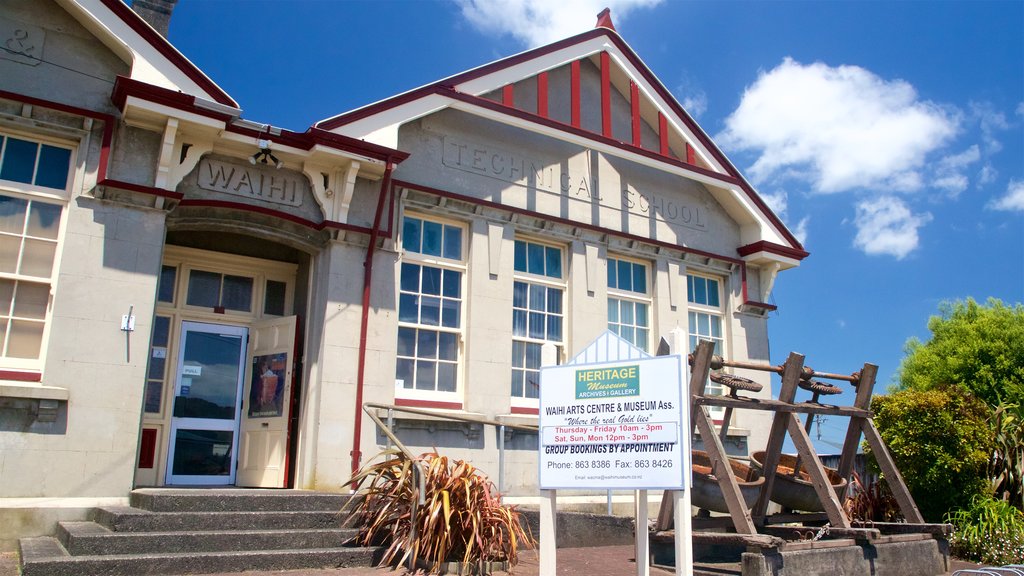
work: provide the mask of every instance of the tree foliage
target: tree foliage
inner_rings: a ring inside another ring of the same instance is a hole
[[[928,522],[940,522],[948,511],[969,506],[974,495],[988,495],[990,490],[987,469],[993,449],[993,437],[987,421],[989,409],[968,391],[956,386],[946,386],[930,390],[904,390],[885,396],[875,396],[872,401],[875,422],[922,514]]]
[[[1024,305],[1019,303],[1009,306],[997,299],[989,299],[984,306],[969,298],[965,301],[946,302],[940,305],[940,315],[931,317],[928,324],[933,337],[924,344],[914,337],[908,341],[905,349],[906,355],[899,369],[899,389],[928,390],[940,385],[955,384],[964,387],[993,408],[1003,402],[1024,404]]]

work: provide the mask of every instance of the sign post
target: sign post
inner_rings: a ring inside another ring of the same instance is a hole
[[[646,520],[647,490],[685,490],[690,477],[689,403],[682,396],[682,358],[678,356],[659,356],[593,363],[546,366],[541,369],[539,483],[543,495],[548,492],[552,509],[557,489],[610,489],[637,490],[637,570],[641,576],[649,572]],[[554,574],[554,527],[552,519],[550,535],[541,527],[541,575]],[[545,563],[545,539],[549,540],[551,565]],[[690,558],[677,558],[677,562],[693,563]]]

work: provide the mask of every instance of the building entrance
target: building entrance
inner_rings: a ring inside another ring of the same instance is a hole
[[[167,245],[165,251],[152,334],[135,486],[188,485],[227,485],[280,488],[289,486],[289,456],[297,423],[292,417],[298,389],[294,375],[297,353],[297,317],[294,310],[296,264]]]
[[[240,398],[245,370],[247,329],[243,327],[191,322],[182,323],[171,420],[166,485],[234,485],[237,454],[237,442],[240,419]]]

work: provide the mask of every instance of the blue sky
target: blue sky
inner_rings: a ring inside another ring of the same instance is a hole
[[[847,374],[870,362],[880,365],[878,393],[891,384],[908,337],[928,338],[927,322],[941,301],[969,297],[1024,302],[1024,2],[692,2],[645,0],[362,1],[352,0],[180,0],[170,25],[170,41],[240,103],[244,118],[300,131],[320,120],[480,65],[592,28],[599,10],[608,5],[619,33],[776,210],[812,253],[799,268],[779,274],[771,300],[778,308],[769,321],[772,361],[780,364],[791,350],[806,355],[808,366]],[[822,425],[821,451],[834,451],[846,422],[834,417]],[[851,389],[837,403],[853,401]]]

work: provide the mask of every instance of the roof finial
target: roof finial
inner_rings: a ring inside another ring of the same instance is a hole
[[[597,20],[595,28],[603,27],[615,31],[610,14],[610,8],[605,7],[597,16]]]

